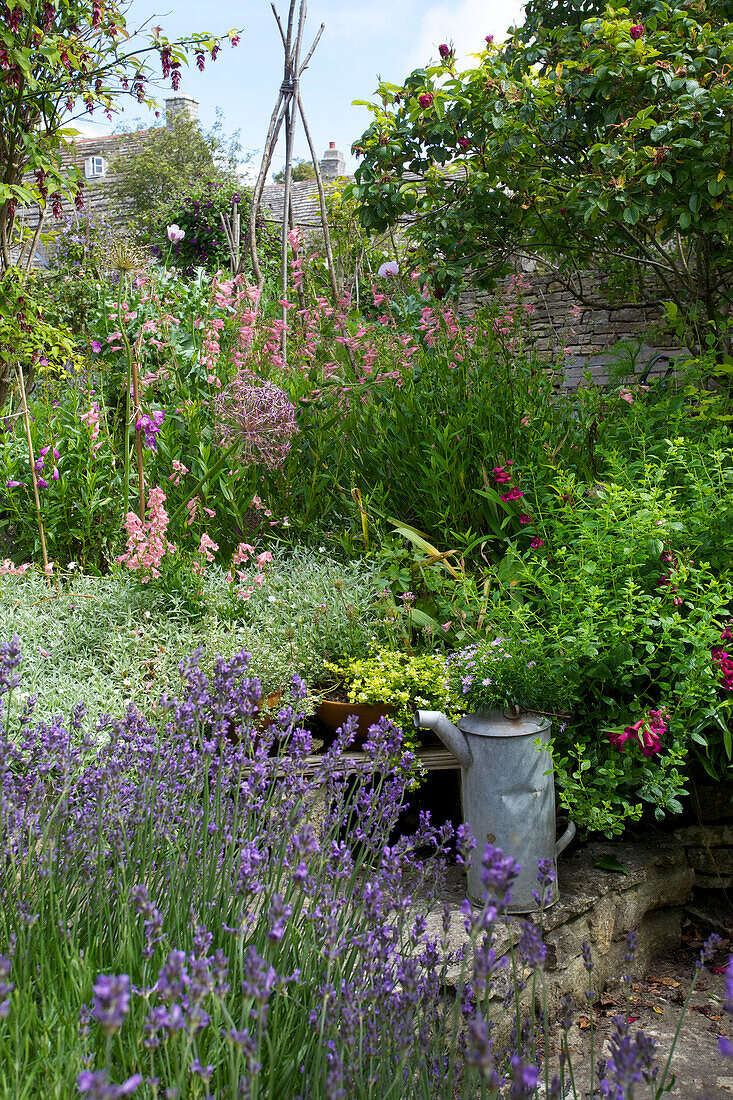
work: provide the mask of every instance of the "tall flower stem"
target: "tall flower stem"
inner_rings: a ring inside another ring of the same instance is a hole
[[[30,425],[30,419],[27,401],[22,367],[18,366],[16,370],[20,389],[30,462],[31,475],[33,483],[35,502],[43,560],[44,573],[48,574],[48,560],[44,528],[41,512],[34,453]]]
[[[197,493],[203,484],[221,470],[240,442],[236,439],[226,450],[215,463],[199,480],[194,488],[188,495],[186,499],[183,503],[172,515],[170,521],[171,525],[181,517],[187,506]]]
[[[139,514],[141,521],[145,521],[145,498],[144,475],[144,464],[142,434],[141,430],[136,430],[136,451],[139,500]],[[138,368],[137,362],[134,356],[130,360],[133,390],[134,418],[137,424],[142,412],[140,404]]]

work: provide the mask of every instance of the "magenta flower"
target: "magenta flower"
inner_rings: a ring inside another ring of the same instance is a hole
[[[465,150],[470,147],[470,140],[464,137],[462,138],[458,138],[457,143],[461,149]]]
[[[642,37],[644,32],[644,28],[643,24],[634,24],[630,29],[630,37],[635,41]]]
[[[494,39],[494,35],[490,34],[484,37],[487,44],[488,45],[492,44]]]
[[[100,353],[102,349],[102,345],[99,340],[93,339],[91,342],[91,348],[94,353]]]
[[[152,415],[144,414],[136,423],[136,431],[140,431],[144,432],[144,445],[153,451],[157,451],[156,442],[156,437],[160,430],[164,420],[165,414],[164,410],[155,410]]]
[[[186,234],[184,230],[180,228],[176,223],[167,226],[167,234],[168,240],[172,243],[178,243],[183,240]]]
[[[434,99],[433,94],[428,92],[421,94],[418,98],[418,102],[421,108],[425,109],[429,108],[432,104]]]
[[[6,488],[10,489],[20,487],[24,487],[25,483],[15,480],[8,480],[6,483]]]
[[[444,44],[440,44],[438,48],[440,56],[443,61],[449,60],[453,55],[453,51],[447,44],[443,43]]]
[[[540,547],[544,544],[542,539],[536,536],[531,540],[531,548],[536,549]]]

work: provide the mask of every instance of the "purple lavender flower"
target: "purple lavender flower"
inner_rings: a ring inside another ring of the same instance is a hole
[[[105,1070],[95,1072],[86,1070],[80,1073],[77,1078],[77,1087],[79,1092],[87,1097],[87,1100],[118,1100],[118,1098],[131,1095],[143,1081],[141,1074],[132,1075],[124,1084],[117,1085],[110,1082]]]
[[[598,1087],[600,1096],[619,1097],[634,1096],[634,1085],[655,1081],[659,1070],[654,1064],[655,1041],[639,1029],[633,1037],[629,1031],[629,1026],[624,1017],[616,1016],[613,1020],[613,1028],[609,1040],[610,1053],[606,1061],[599,1063],[599,1075]]]
[[[11,942],[11,952],[7,955],[0,955],[0,1019],[6,1018],[10,1011],[11,1004],[10,995],[15,987],[14,983],[7,981],[11,974],[15,943],[14,938]]]
[[[112,1034],[120,1029],[130,1006],[130,979],[128,975],[123,974],[118,976],[99,975],[93,987],[94,998],[92,1002],[91,1015],[101,1026],[105,1032]]]
[[[720,949],[723,943],[722,938],[716,933],[711,933],[703,945],[698,959],[695,964],[698,969],[706,967]]]
[[[539,1071],[535,1065],[527,1063],[518,1055],[513,1055],[511,1062],[511,1085],[508,1095],[508,1100],[530,1100],[534,1096],[539,1077]]]
[[[626,965],[627,969],[625,973],[622,977],[622,981],[627,985],[630,985],[632,981],[631,969],[634,961],[638,945],[638,936],[636,931],[632,929],[627,933],[626,940],[626,951],[622,959]]]
[[[542,968],[546,960],[547,949],[542,939],[539,927],[531,921],[524,921],[522,927],[519,942],[519,951],[527,966],[534,968]]]
[[[15,633],[9,643],[0,643],[0,696],[14,690],[20,683],[19,674],[15,671],[23,661],[20,646],[20,639]]]
[[[510,857],[505,857],[500,849],[490,844],[486,844],[483,855],[481,877],[483,887],[489,897],[494,901],[508,905],[511,898],[511,887],[520,872],[520,865]]]
[[[268,923],[267,938],[272,943],[276,943],[280,941],[284,935],[287,919],[292,915],[292,907],[285,903],[281,894],[277,893],[273,895],[268,913]]]
[[[258,380],[247,371],[240,371],[215,399],[214,408],[218,441],[221,447],[228,448],[236,442],[240,454],[247,463],[260,463],[269,469],[275,469],[282,465],[290,450],[293,438],[297,431],[295,409],[285,391],[270,382]]]

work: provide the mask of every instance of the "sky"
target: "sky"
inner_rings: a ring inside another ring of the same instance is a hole
[[[307,12],[305,39],[308,49],[321,23],[325,24],[323,35],[301,83],[301,97],[319,157],[332,140],[344,155],[349,173],[356,167],[349,149],[371,121],[367,108],[352,106],[352,100],[371,100],[380,78],[399,85],[409,73],[437,56],[437,46],[444,42],[454,45],[460,67],[471,67],[470,53],[481,51],[487,33],[501,41],[510,25],[521,21],[521,0],[441,0],[370,0],[343,2],[336,0],[311,0]],[[199,31],[222,35],[233,28],[241,29],[241,41],[236,50],[227,46],[202,74],[194,66],[184,69],[180,90],[200,101],[200,120],[204,130],[213,126],[219,107],[226,135],[238,131],[243,152],[256,172],[270,117],[283,76],[283,50],[269,0],[214,0],[206,6],[198,0],[176,0],[173,11],[153,0],[134,0],[128,14],[128,31],[144,22],[162,26],[170,39]],[[125,122],[156,122],[153,116],[132,104],[123,117]],[[101,122],[74,123],[85,134],[108,133],[114,126]],[[307,143],[299,125],[294,148],[295,157],[309,157]],[[282,136],[273,161],[274,171],[284,164],[284,141]],[[286,21],[288,0],[275,0],[282,20]],[[161,87],[156,96],[161,102],[171,91]]]

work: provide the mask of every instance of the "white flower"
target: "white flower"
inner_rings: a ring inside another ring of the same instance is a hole
[[[399,272],[399,266],[395,260],[391,260],[384,263],[379,267],[378,272],[379,277],[384,278],[388,278],[396,276]]]
[[[182,229],[175,223],[167,227],[167,237],[171,243],[179,243],[185,236],[185,230]]]

